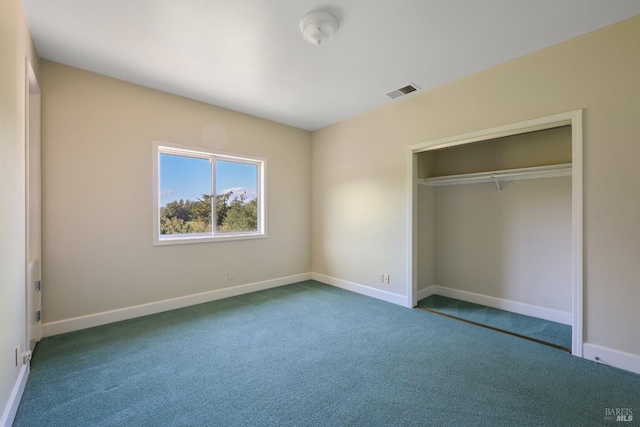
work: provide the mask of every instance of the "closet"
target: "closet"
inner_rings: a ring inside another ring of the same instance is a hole
[[[417,163],[417,178],[415,252],[418,300],[432,294],[441,295],[569,325],[573,319],[573,292],[572,129],[570,124],[547,129],[416,153]]]

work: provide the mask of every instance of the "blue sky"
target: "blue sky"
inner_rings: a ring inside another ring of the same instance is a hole
[[[204,194],[210,194],[211,176],[211,170],[209,160],[166,154],[160,154],[160,185],[161,207],[172,201],[183,199],[197,200]],[[237,194],[245,190],[249,199],[256,197],[257,166],[247,164],[218,160],[217,167],[216,192],[220,194],[232,190]]]

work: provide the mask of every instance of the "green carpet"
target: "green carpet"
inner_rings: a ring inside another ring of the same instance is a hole
[[[497,309],[459,300],[438,295],[433,295],[418,302],[418,306],[485,325],[557,345],[570,350],[572,343],[572,330],[571,326]]]
[[[37,346],[30,375],[14,426],[469,426],[605,426],[605,408],[634,408],[634,421],[624,425],[636,425],[640,411],[640,375],[583,360],[552,348],[426,312],[409,309],[311,281],[43,339]]]

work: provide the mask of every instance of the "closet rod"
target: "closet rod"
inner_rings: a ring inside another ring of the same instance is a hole
[[[531,179],[570,176],[572,173],[572,163],[552,165],[504,170],[465,174],[435,177],[417,180],[420,184],[432,186],[457,185],[464,184],[485,183],[494,182],[500,191],[498,181],[505,180],[512,180]]]

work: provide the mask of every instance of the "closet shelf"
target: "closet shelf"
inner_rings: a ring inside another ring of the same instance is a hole
[[[494,182],[500,191],[499,181],[505,181],[557,177],[572,175],[572,163],[533,167],[485,172],[443,176],[417,180],[420,184],[432,186],[458,185],[463,184],[488,183]]]

